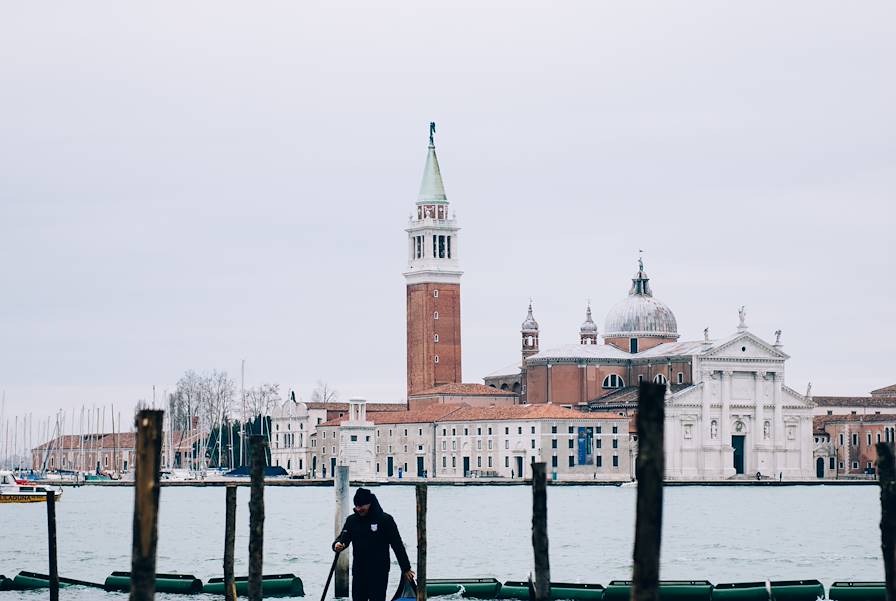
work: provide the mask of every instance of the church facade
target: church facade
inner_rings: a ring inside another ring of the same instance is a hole
[[[783,352],[779,330],[772,344],[748,330],[745,309],[741,307],[739,325],[732,334],[713,340],[706,329],[702,340],[681,341],[673,312],[653,296],[648,277],[641,262],[627,297],[608,311],[601,343],[589,306],[579,333],[579,343],[546,350],[538,349],[538,327],[531,308],[522,326],[521,363],[516,375],[525,402],[560,404],[585,410],[631,414],[637,409],[637,384],[646,381],[667,386],[665,437],[667,478],[683,480],[725,479],[738,476],[795,479],[814,478],[813,402],[785,385],[785,364],[789,356]],[[496,372],[484,380],[490,386],[514,386],[513,373]]]

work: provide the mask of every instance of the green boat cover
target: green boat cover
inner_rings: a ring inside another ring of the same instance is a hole
[[[834,582],[829,589],[829,598],[834,601],[882,601],[886,598],[885,589],[885,582],[881,581],[858,581],[854,582]]]
[[[50,575],[26,571],[20,571],[11,583],[10,589],[23,590],[28,590],[50,588]],[[98,588],[103,588],[100,584],[84,581],[63,577],[59,577],[59,584],[60,588],[72,586],[80,586]]]
[[[659,582],[659,598],[663,601],[710,601],[712,597],[713,585],[707,580],[665,580]],[[609,583],[604,592],[603,601],[628,601],[630,598],[632,581],[623,580],[614,580]]]
[[[0,574],[0,591],[5,590],[10,590],[12,587],[12,581],[5,576]]]
[[[290,573],[286,574],[268,575],[262,576],[262,596],[267,597],[304,597],[303,580]],[[224,579],[220,577],[210,579],[202,588],[202,592],[220,595],[224,595]],[[234,579],[238,596],[248,596],[248,576],[244,577],[238,577]]]
[[[459,578],[457,579],[427,579],[426,586],[427,596],[435,596],[455,594],[461,592],[463,597],[483,599],[492,599],[497,597],[502,584],[496,578]]]
[[[602,601],[604,593],[604,588],[601,584],[581,583],[569,583],[551,582],[551,598],[561,600],[569,599],[579,601]],[[499,594],[500,599],[520,599],[528,601],[529,597],[529,581],[507,581],[502,584]]]
[[[771,581],[771,590],[773,598],[777,601],[812,601],[825,598],[825,593],[823,585],[817,580],[810,579],[808,580],[776,581]]]
[[[730,583],[716,584],[712,592],[712,601],[769,601],[769,593],[765,582],[742,582],[740,583]]]
[[[202,591],[202,582],[193,575],[175,574],[160,574],[156,573],[155,592],[165,593],[184,594],[194,594]],[[104,587],[106,591],[120,591],[125,592],[130,591],[131,583],[131,573],[118,571],[113,573],[105,579]]]

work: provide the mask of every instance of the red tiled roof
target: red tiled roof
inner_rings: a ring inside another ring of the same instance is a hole
[[[896,409],[896,400],[889,398],[875,398],[868,396],[860,397],[822,396],[813,396],[812,399],[817,406],[826,407],[868,407],[891,408]]]
[[[889,386],[875,390],[871,391],[872,396],[873,395],[893,393],[896,393],[896,384],[894,384]]]
[[[404,403],[396,403],[366,402],[366,408],[367,412],[398,411],[406,409],[407,405]],[[349,402],[306,402],[307,409],[325,409],[331,411],[349,411]]]
[[[134,449],[136,433],[131,432],[94,434],[76,435],[67,435],[59,436],[34,448],[35,451],[50,448],[51,450],[62,449],[77,450],[82,448],[82,437],[84,450],[105,449]],[[181,432],[174,432],[174,446],[188,448],[190,443],[190,437]],[[163,441],[168,441],[168,434],[163,432]],[[193,434],[194,438],[199,434]]]
[[[410,410],[367,413],[367,420],[377,424],[432,423],[461,408],[467,406],[463,404],[436,404]],[[337,426],[347,420],[344,418],[334,418],[317,426]]]
[[[552,404],[528,404],[524,405],[493,406],[485,407],[465,407],[439,421],[489,421],[512,420],[561,419],[568,420],[607,419],[625,419],[624,417],[611,413],[583,412]]]
[[[847,415],[826,415],[813,417],[813,430],[818,431],[822,431],[826,425],[849,422],[869,423],[896,422],[896,414],[849,414]]]
[[[500,396],[504,397],[513,396],[519,396],[511,391],[503,390],[493,387],[476,383],[453,383],[438,386],[421,391],[409,396],[409,398],[414,398],[422,396],[445,395],[476,396]]]

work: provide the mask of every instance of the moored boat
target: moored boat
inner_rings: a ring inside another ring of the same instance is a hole
[[[496,598],[501,587],[501,583],[495,578],[460,578],[456,579],[427,579],[426,584],[426,588],[427,596],[435,596],[456,594],[461,593],[463,597],[470,597],[482,599],[491,599]]]
[[[23,503],[46,502],[47,498],[47,493],[53,491],[55,500],[59,500],[62,494],[62,488],[45,485],[39,485],[33,482],[24,480],[17,480],[11,471],[0,471],[0,503]]]

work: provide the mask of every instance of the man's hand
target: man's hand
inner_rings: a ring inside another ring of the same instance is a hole
[[[338,553],[342,551],[347,547],[341,543],[337,542],[334,546],[334,551]]]
[[[413,570],[409,570],[405,572],[404,573],[405,578],[409,581],[413,581],[415,578],[415,573]]]

